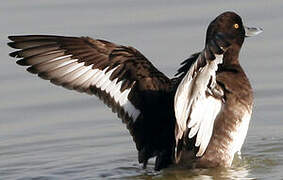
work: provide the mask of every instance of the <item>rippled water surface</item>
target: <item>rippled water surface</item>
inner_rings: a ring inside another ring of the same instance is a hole
[[[269,0],[249,1],[180,1],[158,0],[154,1],[122,0],[93,1],[89,0],[76,1],[72,0],[28,0],[2,0],[0,8],[0,52],[1,56],[0,75],[0,179],[19,179],[23,180],[34,179],[184,179],[282,179],[283,175],[283,72],[283,46],[282,1]],[[228,10],[234,10],[240,14],[246,24],[263,27],[264,33],[256,37],[247,39],[242,49],[240,60],[253,86],[255,93],[255,107],[247,138],[242,151],[242,159],[236,158],[231,169],[197,169],[191,170],[176,168],[157,172],[153,171],[153,161],[150,162],[148,169],[143,170],[137,162],[137,152],[126,128],[116,116],[95,97],[63,89],[50,84],[26,72],[15,64],[14,59],[8,57],[8,53],[13,50],[7,47],[7,36],[13,34],[54,34],[80,36],[90,36],[95,38],[106,39],[121,44],[134,46],[142,52],[163,72],[172,77],[181,61],[191,54],[203,48],[206,28],[209,22],[222,12]]]

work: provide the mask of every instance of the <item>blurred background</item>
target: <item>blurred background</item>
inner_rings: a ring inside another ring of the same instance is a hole
[[[0,71],[0,179],[128,179],[201,179],[205,178],[226,179],[239,178],[280,179],[283,175],[283,119],[283,60],[283,37],[282,12],[283,1],[270,0],[244,1],[206,0],[202,1],[136,0],[107,0],[103,1],[93,0],[51,0],[47,1],[41,0],[2,0],[0,8],[0,52],[1,56]],[[240,61],[250,80],[255,92],[255,107],[247,139],[242,150],[242,159],[236,158],[232,168],[213,170],[166,170],[157,173],[153,171],[153,160],[146,171],[137,163],[137,152],[133,142],[126,128],[116,116],[101,102],[96,97],[72,91],[65,90],[26,72],[23,67],[16,66],[14,59],[7,56],[13,50],[6,45],[8,35],[33,34],[46,34],[76,36],[87,36],[111,41],[119,44],[133,46],[139,50],[161,71],[170,77],[174,75],[181,61],[204,47],[205,34],[207,26],[217,15],[228,10],[237,12],[242,18],[245,25],[262,27],[265,31],[258,36],[246,39],[241,52]]]

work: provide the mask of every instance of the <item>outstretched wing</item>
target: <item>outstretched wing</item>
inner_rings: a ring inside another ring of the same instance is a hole
[[[141,92],[150,91],[162,91],[170,81],[165,75],[160,72],[138,51],[131,47],[121,46],[104,40],[92,39],[88,37],[72,37],[41,35],[29,35],[25,36],[10,36],[9,38],[12,42],[7,43],[9,46],[21,50],[10,53],[10,56],[20,58],[17,62],[19,65],[28,66],[27,70],[32,73],[36,74],[40,77],[65,88],[96,95],[106,104],[111,107],[114,112],[117,112],[119,117],[123,119],[134,138],[138,151],[144,146],[145,142],[143,134],[144,130],[138,130],[134,129],[136,121],[142,125],[143,117],[143,104],[144,98]],[[151,98],[149,95],[145,98]]]
[[[179,147],[179,141],[184,138],[189,139],[195,138],[194,146],[198,147],[197,158],[203,155],[209,143],[213,130],[214,122],[221,109],[223,103],[224,93],[221,87],[216,83],[216,72],[218,68],[218,65],[222,63],[223,53],[228,44],[224,47],[219,45],[219,44],[223,45],[222,41],[220,42],[214,42],[208,43],[208,45],[202,52],[194,54],[184,62],[182,67],[178,71],[177,75],[179,75],[180,82],[175,94],[174,105],[176,121],[175,137],[176,139],[177,148]],[[179,155],[180,149],[177,149],[177,160]]]

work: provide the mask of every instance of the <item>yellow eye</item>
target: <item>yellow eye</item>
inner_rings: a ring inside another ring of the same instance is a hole
[[[236,29],[240,28],[239,27],[239,25],[237,23],[232,26]]]

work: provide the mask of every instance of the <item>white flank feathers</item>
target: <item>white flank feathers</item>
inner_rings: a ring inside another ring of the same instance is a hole
[[[230,164],[231,166],[235,153],[239,152],[237,153],[241,154],[241,149],[246,137],[249,126],[249,124],[251,116],[251,112],[249,112],[247,111],[243,116],[240,123],[238,124],[237,125],[235,129],[237,130],[231,132],[230,136],[232,139],[231,143],[229,145],[229,152],[231,159]]]
[[[212,82],[210,86],[212,89],[216,83],[216,73],[218,66],[222,61],[223,55],[216,55],[216,59],[212,61],[207,61],[207,64],[201,68],[194,74],[194,69],[196,69],[197,63],[200,57],[195,62],[182,80],[178,87],[175,95],[174,104],[175,114],[177,123],[177,127],[175,137],[178,144],[178,140],[182,138],[183,134],[187,128],[191,128],[190,132],[188,136],[190,138],[194,137],[197,133],[196,143],[195,146],[199,146],[199,150],[196,156],[202,156],[206,149],[209,143],[213,131],[214,121],[221,109],[222,105],[221,100],[216,99],[211,96],[206,96],[207,87],[211,78],[212,78]]]

